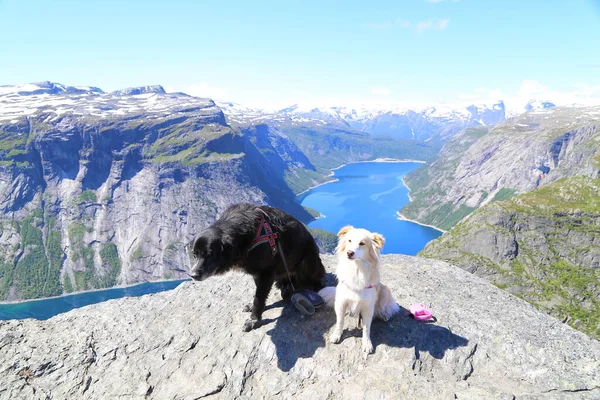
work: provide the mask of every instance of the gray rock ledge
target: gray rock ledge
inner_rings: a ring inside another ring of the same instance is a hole
[[[270,296],[263,326],[249,333],[242,333],[242,325],[247,316],[241,311],[252,295],[255,286],[249,276],[236,273],[198,283],[186,282],[172,291],[135,298],[123,298],[74,310],[45,321],[28,320],[0,322],[0,399],[168,399],[231,398],[395,399],[600,399],[600,343],[544,314],[525,302],[456,267],[443,262],[407,256],[385,255],[383,277],[403,308],[402,313],[387,323],[375,322],[371,330],[376,353],[365,359],[361,352],[360,332],[355,319],[349,318],[341,345],[328,344],[326,338],[336,319],[332,309],[322,309],[312,317],[303,317],[291,306],[282,302],[277,290]],[[437,318],[437,323],[417,322],[407,316],[406,308],[415,301],[429,305]],[[329,271],[333,270],[335,257],[323,256]]]

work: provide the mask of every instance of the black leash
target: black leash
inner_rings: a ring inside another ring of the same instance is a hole
[[[276,243],[282,260],[289,280],[292,288],[295,293],[297,291],[296,290],[291,278],[291,277],[283,251],[281,245],[280,240],[276,240],[281,238],[277,236],[272,239],[274,239]],[[257,207],[256,209],[263,213],[266,219],[269,219],[268,215],[265,211],[260,208]],[[262,226],[259,226],[259,232],[262,228]]]

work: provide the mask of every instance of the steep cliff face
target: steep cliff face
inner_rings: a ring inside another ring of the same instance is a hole
[[[507,201],[495,202],[483,207],[438,239],[428,244],[420,254],[427,257],[446,260],[488,280],[526,300],[596,338],[600,338],[600,179],[579,177],[563,179]]]
[[[182,245],[201,229],[214,221],[215,217],[231,203],[244,201],[270,204],[286,209],[302,219],[309,220],[311,216],[295,202],[295,195],[285,182],[285,175],[294,171],[314,169],[290,139],[272,132],[243,133],[227,125],[223,113],[210,100],[175,94],[167,94],[159,87],[136,88],[106,94],[101,91],[44,83],[16,89],[0,97],[3,112],[0,119],[0,249],[0,299],[11,300],[57,295],[61,293],[159,279],[184,277],[187,263]]]
[[[387,322],[375,321],[370,332],[376,351],[366,359],[361,351],[361,331],[356,329],[356,318],[348,318],[341,344],[330,344],[327,339],[335,322],[335,311],[324,307],[311,317],[304,317],[274,291],[269,298],[263,326],[246,334],[240,329],[247,315],[241,311],[251,295],[254,284],[250,276],[234,273],[201,282],[185,282],[175,290],[139,298],[124,298],[90,306],[59,315],[46,321],[0,321],[0,397],[14,399],[76,398],[81,399],[104,399],[121,397],[130,399],[265,398],[342,399],[597,399],[600,391],[600,343],[540,312],[521,300],[460,269],[439,261],[395,255],[384,255],[382,277],[401,307],[401,312]],[[407,317],[406,307],[417,302],[427,303],[437,318],[437,323],[423,323]],[[328,272],[334,269],[335,257],[323,256]]]
[[[407,175],[406,182],[411,191],[412,201],[400,211],[403,215],[424,223],[431,224],[446,230],[450,228],[475,209],[491,201],[507,199],[517,193],[523,193],[566,177],[577,176],[597,177],[599,170],[592,160],[598,153],[600,138],[600,107],[582,108],[554,108],[532,111],[488,129],[484,127],[467,129],[457,135],[444,146],[438,159],[429,166],[417,170]]]

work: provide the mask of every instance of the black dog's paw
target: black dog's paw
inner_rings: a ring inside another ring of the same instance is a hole
[[[249,303],[245,305],[243,309],[243,312],[251,312],[252,310],[252,305],[253,307],[252,303]]]
[[[280,290],[282,299],[287,301],[288,300],[290,299],[293,293],[293,289],[290,286],[286,285],[287,286],[283,286]]]
[[[244,332],[248,332],[259,327],[262,321],[249,319],[245,321],[243,329]]]

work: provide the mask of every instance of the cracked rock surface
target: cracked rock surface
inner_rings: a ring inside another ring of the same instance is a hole
[[[546,315],[525,302],[458,268],[443,262],[399,255],[385,255],[382,277],[403,309],[401,313],[388,322],[375,321],[371,335],[376,352],[366,359],[362,356],[360,334],[354,318],[348,318],[341,344],[330,344],[325,339],[335,323],[335,312],[330,309],[321,309],[313,317],[303,317],[274,290],[269,299],[263,326],[248,333],[241,332],[247,315],[241,311],[253,294],[254,284],[249,276],[236,273],[199,282],[184,282],[176,290],[135,298],[123,298],[74,310],[45,321],[0,321],[0,399],[118,399],[280,398],[343,399],[600,399],[600,343]],[[437,323],[422,323],[407,317],[406,308],[417,301],[430,306],[437,319]],[[336,259],[332,256],[323,256],[327,269],[333,272]]]

